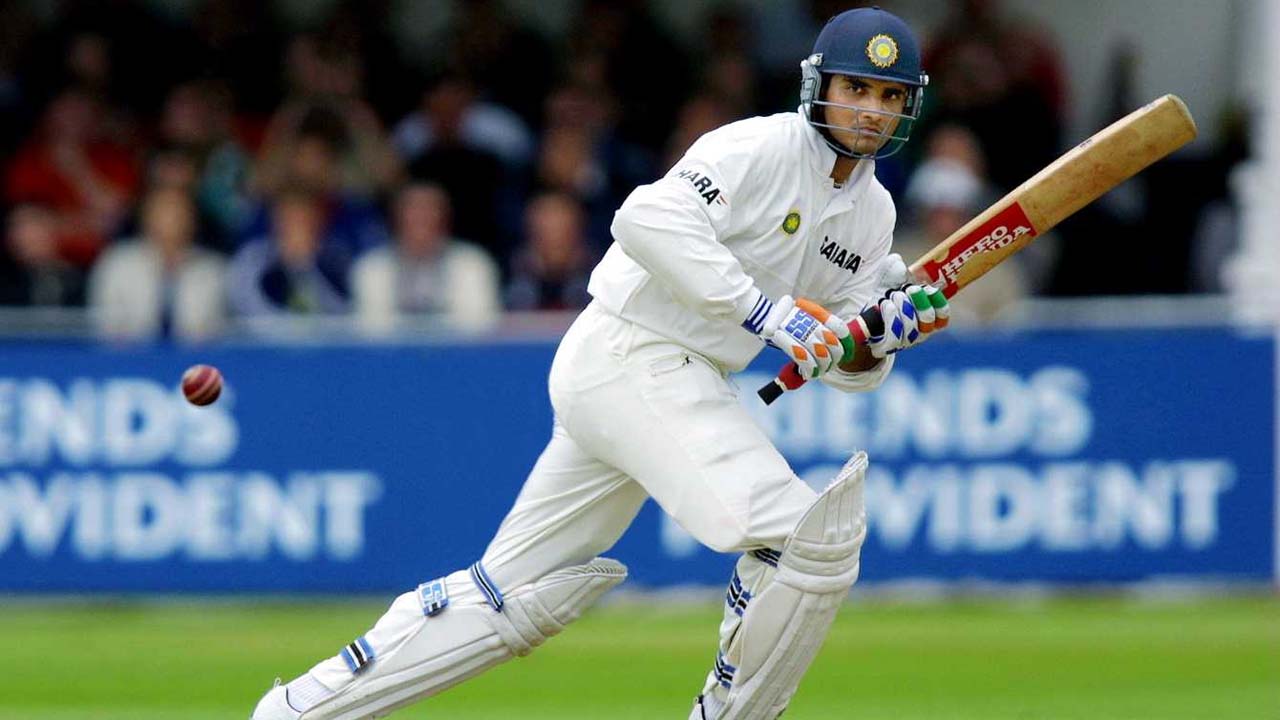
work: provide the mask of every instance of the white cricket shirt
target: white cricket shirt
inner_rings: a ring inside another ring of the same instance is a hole
[[[896,215],[891,197],[874,176],[874,160],[861,160],[845,184],[837,189],[829,176],[837,157],[799,112],[745,119],[704,134],[662,179],[634,190],[616,213],[611,229],[615,241],[591,275],[589,290],[596,302],[609,312],[666,337],[712,360],[727,372],[742,370],[766,345],[742,325],[762,293],[773,301],[786,294],[815,301],[847,321],[884,288],[879,288],[879,263],[889,253]],[[860,391],[876,388],[892,366],[892,356],[869,372],[854,374],[833,371],[823,376],[825,382],[845,390]]]

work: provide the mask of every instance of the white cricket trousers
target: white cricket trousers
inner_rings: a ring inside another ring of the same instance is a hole
[[[652,497],[676,522],[706,546],[721,552],[781,547],[817,496],[794,472],[741,405],[735,389],[709,360],[663,337],[613,315],[593,303],[582,312],[562,340],[550,371],[549,390],[556,418],[552,436],[483,557],[483,566],[500,588],[517,588],[562,567],[586,562],[613,546],[635,517],[646,497]]]

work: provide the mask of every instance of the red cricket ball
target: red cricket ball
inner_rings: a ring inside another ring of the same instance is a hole
[[[182,376],[181,385],[183,393],[189,402],[198,406],[204,406],[213,403],[220,395],[222,388],[222,376],[217,369],[209,365],[199,364],[188,368]]]

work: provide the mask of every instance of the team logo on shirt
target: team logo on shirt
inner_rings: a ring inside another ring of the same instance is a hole
[[[782,223],[781,228],[787,235],[794,235],[798,230],[801,224],[801,217],[799,213],[793,210],[787,214]]]
[[[887,35],[879,34],[871,38],[866,48],[866,53],[871,62],[879,68],[887,68],[891,66],[897,61],[899,54],[898,46],[895,40]]]
[[[675,174],[677,178],[688,180],[709,206],[714,202],[721,205],[728,205],[727,201],[722,195],[720,190],[714,186],[710,178],[695,171],[689,170],[683,170]]]
[[[857,273],[862,263],[861,256],[840,246],[835,242],[824,236],[820,250],[820,254],[833,264],[853,274]]]

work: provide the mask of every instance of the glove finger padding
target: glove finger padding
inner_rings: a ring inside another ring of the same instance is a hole
[[[926,286],[925,289],[926,294],[935,313],[935,329],[939,330],[948,326],[950,314],[949,302],[945,294],[940,290],[932,286]]]
[[[919,285],[909,285],[905,291],[916,311],[919,330],[925,336],[934,330],[937,315],[923,286]]]

